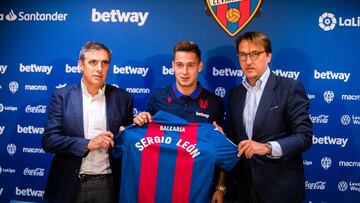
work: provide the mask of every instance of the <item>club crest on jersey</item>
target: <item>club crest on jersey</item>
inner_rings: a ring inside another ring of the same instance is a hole
[[[203,100],[205,99],[200,98],[199,103],[200,108],[202,109],[206,109],[208,106],[208,100]]]
[[[160,131],[168,131],[181,132],[185,132],[185,127],[179,126],[170,126],[160,125]]]
[[[252,20],[256,13],[259,9],[262,2],[262,0],[206,0],[207,6],[211,13],[213,17],[224,31],[229,35],[233,37],[239,32]]]

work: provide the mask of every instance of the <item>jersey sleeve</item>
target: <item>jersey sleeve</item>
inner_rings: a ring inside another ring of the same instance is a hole
[[[238,149],[236,145],[230,141],[227,137],[218,130],[215,127],[212,131],[211,129],[211,134],[210,138],[213,141],[215,150],[215,161],[216,165],[217,165],[226,171],[229,171],[234,167],[238,160],[237,153],[238,153]]]

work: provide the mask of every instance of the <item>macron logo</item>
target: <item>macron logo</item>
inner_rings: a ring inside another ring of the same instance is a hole
[[[125,23],[137,23],[138,26],[143,26],[145,23],[149,14],[149,12],[122,12],[118,9],[113,9],[109,12],[100,12],[95,9],[97,8],[93,8],[92,11],[91,21],[94,22],[104,22],[106,23],[111,22],[116,23],[114,22]]]

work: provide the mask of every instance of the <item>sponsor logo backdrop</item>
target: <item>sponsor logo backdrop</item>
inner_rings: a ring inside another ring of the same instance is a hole
[[[202,85],[223,98],[226,106],[230,88],[240,84],[243,76],[237,58],[233,39],[218,24],[207,9],[205,1],[146,0],[118,1],[27,1],[14,0],[0,3],[0,167],[0,202],[8,202],[12,200],[41,202],[52,156],[41,149],[41,138],[46,120],[47,106],[53,91],[66,85],[79,82],[81,74],[77,66],[77,58],[80,47],[89,40],[98,40],[109,46],[113,52],[113,58],[109,72],[108,83],[125,89],[135,96],[134,114],[145,110],[146,100],[151,92],[156,88],[174,82],[174,73],[171,68],[172,50],[174,44],[181,40],[192,40],[198,43],[202,50],[202,56],[205,67],[199,77]],[[241,32],[252,30],[262,31],[270,37],[273,43],[273,57],[270,66],[274,73],[301,81],[306,88],[311,104],[310,115],[314,128],[313,147],[303,155],[306,175],[305,189],[307,193],[306,202],[355,202],[360,199],[360,155],[359,146],[360,102],[360,69],[358,59],[360,52],[360,2],[356,0],[342,2],[334,0],[274,1],[264,0],[260,11]]]

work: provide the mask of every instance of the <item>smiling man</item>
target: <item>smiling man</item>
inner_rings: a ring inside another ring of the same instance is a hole
[[[45,192],[44,198],[50,202],[57,202],[61,203],[66,202],[115,202],[118,195],[115,194],[119,191],[119,160],[113,160],[111,150],[114,145],[113,136],[119,132],[119,127],[132,123],[133,101],[132,96],[125,91],[110,85],[105,84],[111,60],[111,52],[106,46],[98,42],[89,42],[81,48],[78,63],[78,67],[82,71],[83,76],[79,84],[72,85],[56,90],[53,95],[49,106],[47,123],[42,140],[44,150],[55,154],[52,161]]]

